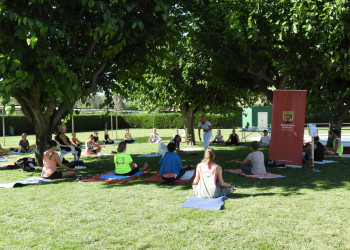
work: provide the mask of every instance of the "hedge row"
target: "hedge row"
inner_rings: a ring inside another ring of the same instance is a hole
[[[118,115],[118,128],[144,128],[149,129],[154,127],[159,128],[184,128],[184,121],[182,115],[179,113],[160,113],[155,114],[134,114]],[[111,116],[106,114],[97,114],[95,115],[89,114],[74,115],[74,131],[86,131],[103,130],[106,126],[109,130],[111,126]],[[5,120],[6,134],[9,135],[10,133],[9,125],[14,129],[14,134],[18,135],[24,132],[31,134],[34,134],[34,127],[29,122],[26,117],[14,115],[12,116],[5,116]],[[241,117],[233,118],[220,115],[212,115],[208,118],[215,128],[229,128],[241,126]],[[66,123],[68,131],[72,131],[72,121],[68,119],[67,124]],[[115,114],[113,117],[113,126],[115,129],[116,119]],[[2,119],[0,119],[0,125],[2,128]],[[200,120],[197,117],[196,123]]]
[[[184,128],[184,121],[182,115],[179,113],[160,113],[155,114],[134,114],[118,115],[118,128],[146,128],[148,129],[153,127],[160,128]],[[74,127],[75,131],[86,131],[103,130],[105,127],[110,128],[111,116],[106,114],[97,114],[95,115],[87,114],[74,115]],[[14,115],[12,116],[5,116],[6,135],[11,133],[9,126],[13,127],[15,136],[25,132],[30,134],[34,134],[34,127],[29,122],[26,117]],[[241,127],[242,121],[241,117],[232,117],[220,115],[208,115],[208,119],[212,124],[214,128],[226,128]],[[329,121],[330,113],[322,112],[309,112],[306,117],[306,123],[312,122],[315,123],[328,123]],[[68,120],[67,125],[68,131],[71,131],[72,122]],[[349,123],[350,121],[350,115],[348,113],[344,122]],[[114,114],[113,119],[113,127],[115,127],[116,118]],[[2,128],[2,119],[0,119],[0,128]],[[195,124],[200,120],[197,116]]]

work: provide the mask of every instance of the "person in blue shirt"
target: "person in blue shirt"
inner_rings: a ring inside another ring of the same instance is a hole
[[[159,173],[165,181],[164,183],[174,184],[176,180],[180,179],[183,174],[184,176],[185,172],[191,167],[185,166],[187,165],[183,166],[181,159],[178,154],[174,152],[176,147],[175,143],[171,142],[167,146],[168,151],[163,155],[159,162],[160,168],[160,173]]]

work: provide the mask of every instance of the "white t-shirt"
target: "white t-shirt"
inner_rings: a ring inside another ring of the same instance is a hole
[[[223,135],[222,134],[218,135],[218,133],[215,137],[215,140],[218,141],[222,141],[223,139]]]
[[[270,141],[270,136],[269,135],[263,136],[265,135],[262,135],[260,141],[262,145],[268,145]]]
[[[198,124],[198,128],[200,128],[204,129],[209,130],[209,128],[211,125],[212,124],[208,121],[206,121],[205,124],[202,124],[200,121]]]
[[[151,133],[150,136],[152,142],[154,142],[158,141],[160,137],[159,137],[158,133]]]
[[[253,152],[248,155],[247,158],[250,162],[252,166],[251,171],[253,175],[261,175],[266,174],[266,169],[264,163],[264,154],[260,151],[255,151],[257,152]]]

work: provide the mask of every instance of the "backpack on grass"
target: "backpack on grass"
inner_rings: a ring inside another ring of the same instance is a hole
[[[35,167],[36,163],[34,158],[30,158],[25,157],[27,158],[22,158],[16,161],[14,164],[16,168],[20,168],[24,171],[29,172],[33,172],[35,171]]]

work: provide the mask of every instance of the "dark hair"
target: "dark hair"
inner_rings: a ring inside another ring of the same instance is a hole
[[[250,143],[252,144],[250,145],[253,150],[258,150],[260,146],[260,145],[258,141],[254,141]]]
[[[263,130],[263,132],[269,132],[267,130]]]
[[[120,142],[118,146],[118,150],[117,148],[118,153],[119,153],[123,152],[126,147],[126,143],[124,142]]]
[[[179,135],[175,135],[174,140],[176,142],[177,142],[177,138],[180,138],[180,143],[181,141],[181,136]]]
[[[49,140],[47,144],[47,148],[49,149],[53,147],[53,146],[57,146],[57,142],[53,140]]]
[[[339,130],[335,129],[333,129],[332,132],[338,136],[339,136]]]
[[[319,140],[319,136],[315,136],[317,137],[314,137],[314,141],[319,142],[320,138]]]
[[[176,147],[175,143],[172,142],[168,144],[167,147],[168,151],[170,152],[174,152],[174,151]]]

